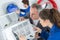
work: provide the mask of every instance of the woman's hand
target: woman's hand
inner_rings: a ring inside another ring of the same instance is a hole
[[[19,40],[27,40],[25,36],[24,37],[23,35],[19,37]]]
[[[41,29],[37,27],[33,27],[34,31],[35,31],[39,33],[41,33],[42,30]]]

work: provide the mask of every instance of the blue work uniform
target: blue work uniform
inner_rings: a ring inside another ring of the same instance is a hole
[[[60,28],[56,25],[54,24],[49,34],[49,36],[47,40],[60,40]]]
[[[48,33],[45,31],[42,32],[41,35],[42,38],[45,38],[45,40],[60,40],[60,28],[56,25],[54,24],[52,28],[51,28],[49,33]]]
[[[29,15],[30,13],[30,7],[29,5],[27,9],[20,9],[20,11],[26,13],[24,14],[20,13],[19,15],[20,17]]]

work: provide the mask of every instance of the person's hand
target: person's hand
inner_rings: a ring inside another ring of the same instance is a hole
[[[37,27],[33,27],[34,31],[35,31],[39,33],[41,33],[42,30],[41,29]]]
[[[24,21],[26,19],[24,17],[20,17],[19,20],[20,21]]]
[[[20,14],[20,10],[18,10],[14,11],[18,14]]]
[[[35,38],[40,38],[40,36],[38,34],[40,33],[36,32],[35,34]]]
[[[19,38],[19,40],[27,40],[25,36],[21,35]]]

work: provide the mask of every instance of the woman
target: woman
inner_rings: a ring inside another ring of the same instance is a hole
[[[54,9],[43,9],[39,14],[39,19],[42,26],[46,27],[47,26],[51,28],[50,30],[49,37],[45,40],[60,40],[60,12],[59,14],[58,10]],[[33,28],[38,32],[41,32],[42,34],[42,30],[37,27]],[[22,38],[24,37],[20,37],[20,39]]]

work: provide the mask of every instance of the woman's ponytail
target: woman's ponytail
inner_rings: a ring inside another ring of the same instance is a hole
[[[59,28],[60,26],[60,14],[58,10],[52,8],[51,10],[50,8],[50,14],[51,12],[55,25],[56,23]]]

